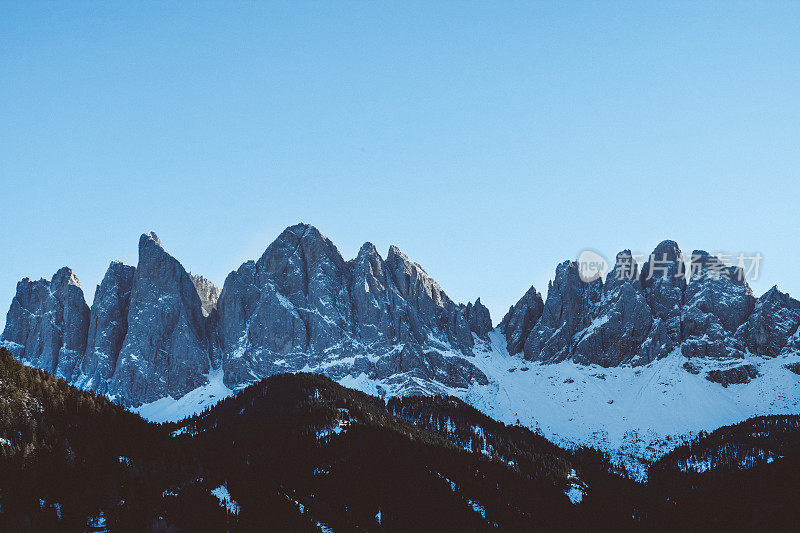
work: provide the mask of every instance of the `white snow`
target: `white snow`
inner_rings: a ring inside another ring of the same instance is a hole
[[[208,383],[191,391],[177,400],[169,396],[138,407],[133,410],[149,421],[160,423],[170,421],[176,421],[199,413],[223,399],[233,394],[232,390],[225,386],[223,380],[224,375],[222,367],[213,370],[207,375]]]
[[[286,297],[282,294],[275,288],[274,293],[278,300],[281,305],[285,308],[293,312],[295,311],[295,307],[293,303]]]
[[[238,504],[231,496],[228,490],[226,482],[219,486],[211,491],[211,492],[226,508],[229,513],[234,514],[238,514],[240,509]]]
[[[604,314],[591,321],[593,322],[580,333],[581,337],[587,336],[591,334],[598,328],[609,321],[609,314]]]
[[[478,502],[470,499],[466,499],[467,503],[472,507],[474,511],[479,513],[482,517],[482,518],[486,519],[486,515],[485,508]]]
[[[582,500],[586,492],[586,484],[577,477],[576,471],[573,468],[568,476],[570,484],[569,488],[565,492],[571,503],[576,504],[581,503]]]
[[[477,501],[464,497],[466,502],[473,510],[481,515],[483,519],[486,519],[486,512],[484,506]],[[434,472],[435,474],[447,484],[448,484],[452,492],[459,494],[459,489],[456,483],[451,480],[445,476],[437,472]]]
[[[339,424],[331,427],[323,428],[317,431],[316,436],[317,439],[322,439],[328,437],[332,435],[338,435],[344,433],[346,430],[346,424]]]
[[[576,504],[580,503],[583,499],[584,493],[582,489],[576,485],[570,485],[570,488],[566,492],[566,494],[571,502],[571,503]]]

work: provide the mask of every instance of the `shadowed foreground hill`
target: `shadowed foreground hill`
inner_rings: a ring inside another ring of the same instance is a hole
[[[133,527],[145,527],[141,512],[160,496],[156,479],[169,476],[167,465],[174,464],[175,455],[170,453],[169,437],[163,430],[114,404],[106,398],[75,388],[45,372],[24,366],[13,358],[6,350],[0,349],[0,506],[0,530],[80,530],[91,520],[99,522],[116,521],[128,522]]]
[[[581,521],[579,514],[565,494],[573,468],[568,453],[530,432],[536,443],[529,446],[527,457],[520,453],[511,457],[497,453],[505,436],[497,432],[487,435],[479,425],[467,428],[453,420],[451,430],[471,435],[469,444],[450,433],[424,429],[391,414],[381,400],[340,386],[328,378],[313,374],[275,375],[221,402],[211,410],[172,427],[199,451],[203,464],[215,463],[219,476],[213,483],[225,485],[240,507],[239,526],[255,527],[263,520],[265,502],[269,502],[270,512],[282,516],[299,513],[311,524],[324,524],[336,531],[356,529],[417,530],[480,530],[498,526],[515,529],[536,526],[550,528]],[[438,417],[438,406],[431,398],[409,400],[426,402],[429,415]],[[472,409],[455,399],[461,409]]]
[[[0,513],[0,530],[81,530],[95,526],[126,530],[256,530],[266,525],[313,530],[324,524],[341,531],[361,528],[392,530],[458,528],[477,531],[498,525],[516,529],[536,525],[548,528],[580,521],[580,514],[565,494],[575,467],[568,453],[531,432],[525,450],[510,451],[500,425],[475,424],[467,451],[458,414],[452,425],[461,435],[424,429],[390,413],[380,399],[342,387],[327,378],[310,374],[278,375],[246,389],[200,415],[171,426],[152,425],[96,394],[79,390],[48,374],[19,364],[6,350],[0,350]],[[220,488],[229,495],[230,505],[219,503]],[[440,418],[436,401],[423,408]],[[472,409],[454,399],[457,409]]]
[[[413,396],[385,402],[313,374],[278,374],[249,387],[200,414],[169,426],[150,424],[100,396],[76,389],[44,372],[25,367],[0,348],[0,531],[247,531],[271,529],[298,531],[405,531],[556,530],[699,529],[725,527],[734,530],[778,528],[799,517],[792,497],[798,490],[797,417],[771,417],[724,428],[677,449],[652,468],[647,486],[619,476],[605,455],[592,449],[564,450],[528,429],[501,424],[455,398]],[[686,465],[705,464],[701,472],[686,473]],[[741,462],[746,456],[764,459]]]

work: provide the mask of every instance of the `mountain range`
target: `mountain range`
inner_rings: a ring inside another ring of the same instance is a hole
[[[454,302],[425,270],[393,245],[384,258],[371,243],[365,243],[354,259],[345,260],[332,242],[311,225],[299,223],[284,230],[258,260],[246,262],[228,276],[221,290],[204,277],[187,272],[152,232],[140,236],[137,266],[112,261],[89,307],[75,273],[65,266],[48,279],[19,281],[0,342],[23,362],[51,373],[80,388],[97,392],[156,421],[176,419],[199,411],[265,377],[288,372],[321,373],[343,384],[384,398],[441,394],[457,396],[498,420],[535,427],[559,443],[589,443],[633,457],[653,457],[652,444],[671,435],[687,435],[758,415],[797,412],[800,395],[800,302],[774,287],[756,299],[738,267],[731,267],[705,251],[695,250],[687,267],[677,242],[664,240],[641,266],[628,249],[620,252],[606,279],[583,280],[578,262],[568,259],[557,266],[545,298],[532,286],[496,326],[479,298],[467,305]]]

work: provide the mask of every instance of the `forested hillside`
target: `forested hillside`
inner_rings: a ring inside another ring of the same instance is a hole
[[[81,391],[44,372],[25,367],[0,348],[0,531],[249,531],[271,529],[298,531],[478,531],[498,528],[506,530],[664,530],[724,527],[734,530],[779,529],[799,518],[795,500],[799,487],[798,416],[764,417],[722,428],[674,450],[652,467],[648,484],[638,483],[619,475],[605,454],[588,448],[565,450],[525,427],[503,425],[453,397],[409,397],[384,401],[313,374],[281,374],[262,380],[196,416],[168,425],[151,424],[95,393]]]

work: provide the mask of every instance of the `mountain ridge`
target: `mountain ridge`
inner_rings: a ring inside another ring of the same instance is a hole
[[[663,241],[641,267],[627,249],[617,254],[614,267],[606,277],[584,282],[577,261],[560,262],[545,298],[532,286],[496,326],[479,298],[467,304],[455,303],[435,280],[393,244],[384,258],[370,242],[363,244],[355,258],[345,261],[332,241],[313,226],[303,223],[286,228],[257,260],[247,261],[228,275],[221,290],[201,276],[187,272],[152,232],[141,235],[137,267],[112,261],[89,309],[74,272],[64,267],[50,280],[20,281],[1,340],[20,359],[145,413],[156,413],[167,401],[192,400],[196,409],[272,374],[300,371],[322,373],[346,385],[384,397],[418,394],[453,394],[480,406],[506,405],[505,420],[548,418],[520,397],[509,403],[495,396],[512,389],[529,396],[534,377],[515,382],[535,364],[537,373],[555,378],[561,364],[575,365],[575,375],[600,375],[604,367],[615,380],[654,365],[675,374],[672,379],[729,403],[724,389],[758,382],[758,390],[799,385],[790,367],[800,356],[800,302],[774,288],[756,299],[738,269],[701,250],[695,250],[688,268],[675,241]],[[769,412],[763,401],[745,395],[750,403],[737,402],[726,422]],[[565,381],[550,400],[562,404],[570,389]],[[705,424],[679,424],[680,430],[697,431]],[[619,392],[607,393],[607,402],[624,401]],[[572,422],[567,406],[556,409]],[[791,409],[791,395],[778,402]],[[565,433],[551,424],[552,436]]]

